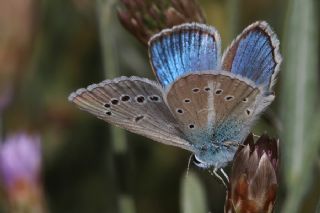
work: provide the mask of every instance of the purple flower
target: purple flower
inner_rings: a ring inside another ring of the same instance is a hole
[[[278,185],[278,171],[277,173],[279,162],[279,141],[275,139],[271,139],[265,134],[260,137],[255,144],[251,133],[244,142],[244,146],[240,146],[234,158],[230,179],[229,187],[227,193],[227,199],[225,205],[225,212],[228,213],[242,212],[251,213],[271,213],[273,210],[275,202]]]
[[[29,135],[25,133],[20,133],[18,134],[10,135],[4,142],[3,144],[0,144],[0,177],[3,182],[6,189],[11,190],[16,184],[21,182],[25,182],[29,184],[38,184],[41,165],[41,150],[40,137],[37,135]]]
[[[6,192],[8,203],[9,212],[21,212],[21,208],[25,212],[35,212],[42,213],[46,212],[42,186],[40,179],[42,157],[40,137],[37,135],[29,135],[25,133],[17,133],[9,136],[0,146],[0,179],[4,186]]]

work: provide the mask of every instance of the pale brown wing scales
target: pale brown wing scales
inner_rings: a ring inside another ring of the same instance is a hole
[[[113,80],[109,80],[96,84],[90,86],[86,89],[80,89],[69,96],[69,100],[77,105],[82,109],[110,123],[133,132],[144,136],[159,142],[183,148],[192,151],[193,149],[189,142],[184,139],[185,137],[179,128],[177,123],[164,101],[161,88],[157,83],[143,78],[133,77],[129,78],[125,77],[121,77]]]
[[[194,73],[181,78],[171,85],[166,96],[168,106],[184,131],[189,131],[192,129],[207,129],[209,130],[223,122],[228,118],[236,117],[236,119],[243,120],[251,120],[249,117],[254,115],[255,106],[258,99],[257,97],[261,95],[261,90],[258,88],[251,85],[244,80],[241,80],[233,76],[228,75],[208,73],[206,74],[202,73],[200,74]]]

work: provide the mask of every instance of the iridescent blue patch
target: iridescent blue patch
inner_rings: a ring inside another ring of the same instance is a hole
[[[189,24],[182,27],[174,28],[171,32],[165,31],[151,39],[149,52],[152,66],[160,83],[165,87],[183,75],[190,72],[201,71],[214,70],[219,66],[220,52],[220,42],[219,37],[214,28],[210,28],[207,26],[199,24]]]
[[[274,48],[271,44],[270,37],[265,32],[261,31],[250,31],[245,37],[240,40],[238,47],[235,54],[235,57],[232,63],[232,67],[231,72],[248,78],[255,82],[258,85],[270,85],[271,77],[274,72],[276,65],[274,58],[273,52]]]

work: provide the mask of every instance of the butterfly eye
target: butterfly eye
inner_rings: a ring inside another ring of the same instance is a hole
[[[193,154],[191,159],[194,164],[197,165],[201,164],[201,162],[194,156],[196,155],[194,155]]]
[[[106,114],[107,115],[111,116],[113,114],[109,111],[107,111]]]
[[[191,159],[193,163],[197,166],[201,168],[206,168],[209,166],[203,162],[199,159],[198,159],[196,155],[192,155]]]
[[[186,103],[190,103],[192,101],[189,99],[184,99],[185,104]]]
[[[208,91],[212,90],[208,87],[205,87],[204,90],[208,92]]]
[[[249,116],[251,114],[251,110],[247,109],[246,112],[247,115]]]
[[[105,106],[103,107],[110,108],[111,107],[109,103],[107,103],[103,105]]]
[[[245,98],[241,101],[244,102],[248,102],[248,98]]]

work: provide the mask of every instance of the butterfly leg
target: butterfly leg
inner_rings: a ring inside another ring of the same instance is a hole
[[[213,171],[212,171],[215,176],[221,181],[223,185],[227,188],[227,186],[223,178],[217,173],[218,169],[219,168],[214,168]]]
[[[229,178],[225,171],[224,172],[223,168],[220,168],[220,170],[223,175],[229,184]]]
[[[253,133],[251,134],[256,138],[260,138],[260,136]]]

